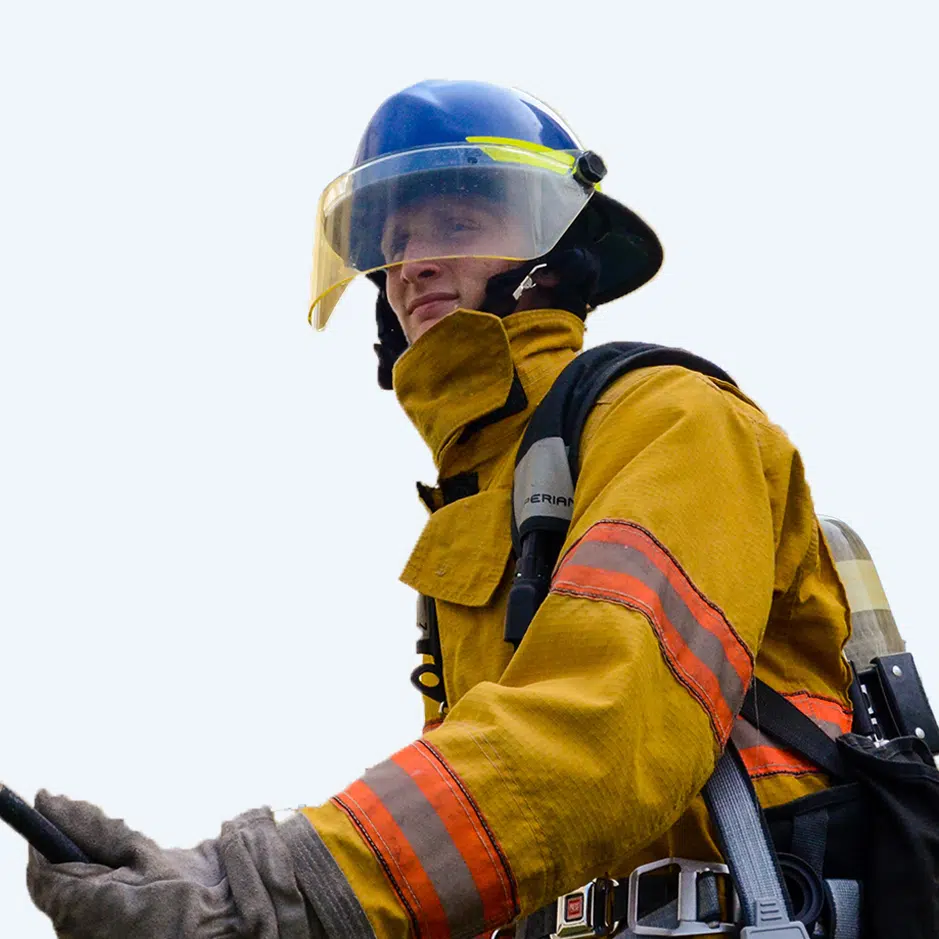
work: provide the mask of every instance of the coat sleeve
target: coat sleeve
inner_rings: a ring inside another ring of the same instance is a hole
[[[585,435],[572,525],[548,595],[500,681],[479,683],[453,706],[444,724],[373,769],[332,802],[307,814],[355,891],[379,936],[472,939],[606,872],[672,827],[705,783],[727,739],[749,682],[775,591],[785,591],[797,570],[777,570],[777,545],[794,512],[811,512],[810,503],[794,509],[788,494],[797,458],[788,442],[753,406],[701,376],[676,368],[657,368],[628,375],[594,411]],[[795,526],[799,538],[811,538],[810,525]]]

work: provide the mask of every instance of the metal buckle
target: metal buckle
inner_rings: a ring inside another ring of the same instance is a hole
[[[619,924],[612,920],[613,900],[613,890],[619,883],[611,879],[599,879],[559,898],[557,902],[556,929],[551,935],[551,939],[597,939],[611,935]]]
[[[547,263],[542,263],[534,266],[525,277],[513,292],[512,296],[518,302],[524,292],[537,286],[532,276],[537,270],[547,267]]]
[[[704,862],[680,858],[668,858],[637,867],[629,877],[628,926],[635,935],[680,937],[737,933],[738,927],[733,923],[721,922],[709,924],[698,921],[697,880],[701,874],[711,873],[729,876],[729,869],[726,865],[715,862]],[[678,867],[677,927],[663,927],[643,925],[639,921],[639,882],[644,875],[671,866]]]

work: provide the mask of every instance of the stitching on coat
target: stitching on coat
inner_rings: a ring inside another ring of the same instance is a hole
[[[593,528],[603,524],[612,524],[631,528],[640,532],[649,537],[658,548],[668,557],[691,588],[701,601],[718,614],[749,659],[752,671],[754,663],[754,657],[747,644],[740,636],[722,609],[708,598],[698,587],[680,563],[662,542],[657,539],[653,533],[638,523],[627,520],[609,517],[596,521],[565,554],[564,561],[571,553],[587,536]],[[563,566],[559,563],[558,570]]]
[[[617,593],[617,599],[604,594],[595,593],[585,588],[572,589],[552,586],[552,592],[591,599],[608,601],[638,612],[645,617],[652,627],[657,639],[660,652],[670,671],[698,702],[707,716],[715,737],[723,746],[730,732],[725,733],[717,724],[716,719],[711,710],[712,702],[709,696],[693,676],[685,672],[682,666],[675,660],[662,635],[661,628],[653,614],[640,601]]]
[[[606,600],[640,612],[652,625],[659,643],[660,649],[669,660],[674,660],[675,665],[698,690],[704,699],[703,704],[712,705],[713,701],[708,692],[700,685],[695,677],[686,671],[668,647],[661,633],[661,627],[655,614],[649,607],[640,600],[630,595],[622,593],[611,588],[604,588],[604,593],[596,593],[587,588],[582,588],[577,584],[571,590],[566,587],[560,588],[557,592],[568,595],[585,597],[589,599]],[[607,595],[607,591],[616,594],[616,598],[612,598]]]
[[[548,873],[555,870],[553,860],[547,848],[543,834],[528,803],[520,793],[516,779],[506,766],[506,774],[496,751],[485,738],[467,727],[467,733],[502,782],[507,792],[511,794],[518,808],[520,815],[524,818],[541,855],[544,874],[543,881],[544,892],[547,893]],[[515,914],[519,911],[517,896],[514,900]],[[510,869],[510,874],[514,888],[514,876]],[[491,749],[492,753],[486,751]]]
[[[823,771],[816,769],[803,769],[797,770],[780,768],[771,768],[768,766],[747,772],[752,779],[767,778],[771,776],[786,775],[786,776],[799,777],[817,775],[823,775]],[[779,764],[772,764],[773,767]]]
[[[415,748],[425,749],[441,763],[450,779],[460,789],[476,816],[480,825],[488,836],[490,843],[500,859],[502,871],[493,861],[494,867],[499,877],[505,897],[513,916],[517,914],[518,908],[514,878],[508,860],[478,806],[457,774],[453,772],[440,752],[437,748],[425,740],[421,739],[414,744]],[[484,839],[480,838],[490,858],[489,849]],[[506,883],[502,875],[508,878],[508,890],[506,890]],[[425,759],[431,764],[433,762],[425,755]]]
[[[416,936],[421,936],[420,924],[417,918],[416,911],[412,908],[397,881],[389,865],[374,840],[350,807],[343,802],[341,796],[334,796],[332,800],[348,817],[363,838],[367,843],[384,871],[389,882],[394,890],[406,912]],[[409,892],[412,889],[408,883]]]
[[[511,899],[506,884],[504,874],[492,853],[493,843],[487,843],[487,839],[481,834],[479,824],[484,824],[478,814],[476,819],[468,812],[456,796],[453,787],[454,780],[430,759],[427,754],[422,754],[423,758],[448,788],[467,819],[470,823],[473,830],[482,845],[499,880],[505,900],[511,905]],[[490,833],[490,842],[494,841]],[[463,789],[457,783],[457,788]]]
[[[816,719],[827,722],[829,720],[817,712],[814,706],[814,702],[818,700],[824,701],[837,707],[845,717],[851,718],[853,714],[853,709],[844,705],[844,703],[833,697],[827,695],[819,694],[803,689],[792,692],[780,692],[781,695],[787,699],[799,697],[805,697],[810,699],[812,712]]]
[[[419,897],[415,893],[413,888],[410,884],[405,873],[398,863],[392,850],[383,837],[380,830],[374,823],[362,807],[355,798],[344,792],[344,797],[348,799],[358,810],[364,818],[368,819],[374,829],[376,837],[380,840],[385,849],[389,861],[394,864],[395,868],[399,871],[400,877],[403,882],[407,887],[417,907],[423,912]]]
[[[372,823],[372,826],[375,830],[375,834],[384,846],[388,857],[398,871],[403,882],[410,892],[418,909],[420,910],[426,921],[426,914],[421,904],[420,898],[414,890],[404,870],[398,862],[389,844],[382,836],[381,829],[373,822],[366,811],[362,807],[355,798],[346,793],[345,796],[362,814],[366,818]]]
[[[711,711],[715,703],[710,695],[684,667],[675,659],[664,638],[661,626],[653,611],[636,598],[609,587],[604,587],[602,594],[563,578],[552,582],[551,591],[567,595],[614,602],[642,613],[651,624],[659,641],[660,650],[673,673],[699,702],[707,714],[716,737],[723,747],[733,727],[732,721],[725,733],[718,725],[716,717]],[[593,529],[606,523],[632,529],[645,535],[663,552],[698,598],[710,609],[717,614],[747,658],[751,677],[755,662],[753,654],[720,607],[703,594],[678,560],[652,532],[635,522],[613,518],[605,518],[596,522],[570,547],[557,567],[558,572],[563,569],[564,564],[581,543],[585,541]]]
[[[447,773],[425,753],[420,753],[423,759],[437,775],[452,794],[454,799],[469,822],[478,839],[483,846],[502,887],[503,897],[510,903],[510,898],[502,871],[493,855],[490,844],[487,844],[487,839],[481,834],[480,825],[481,819],[478,815],[478,809],[476,819],[468,812],[455,793],[453,786],[455,774],[446,766]],[[421,748],[414,744],[414,749],[420,752]],[[463,789],[457,783],[457,788]]]

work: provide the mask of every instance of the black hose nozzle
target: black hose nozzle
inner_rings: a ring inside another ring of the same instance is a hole
[[[87,863],[91,861],[78,846],[51,822],[7,787],[0,783],[0,818],[20,834],[41,854],[51,863],[55,864],[71,862],[82,862]]]

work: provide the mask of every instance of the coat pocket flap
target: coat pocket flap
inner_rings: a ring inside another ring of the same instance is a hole
[[[511,549],[511,490],[502,489],[478,493],[445,506],[430,516],[401,576],[401,581],[424,595],[465,606],[480,607],[488,604],[503,576]]]

